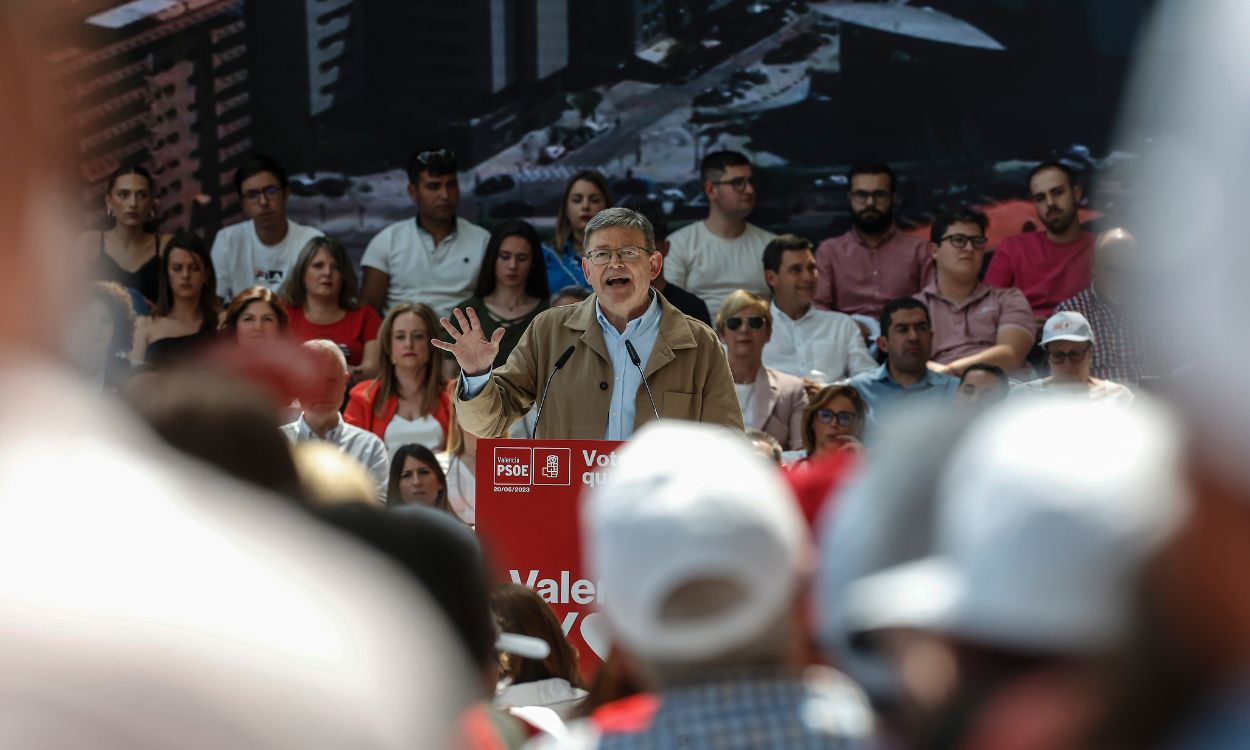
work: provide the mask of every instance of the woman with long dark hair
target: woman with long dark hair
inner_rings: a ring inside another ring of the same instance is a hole
[[[107,224],[100,229],[84,233],[78,241],[93,262],[92,276],[97,279],[117,282],[141,298],[143,313],[156,301],[159,291],[161,250],[168,245],[169,235],[161,236],[155,230],[157,215],[155,199],[155,185],[151,174],[139,165],[127,165],[116,170],[107,178],[105,198]]]
[[[424,445],[408,444],[399,448],[391,457],[391,462],[386,503],[387,507],[399,507],[407,505],[422,505],[452,513],[447,496],[447,482],[446,477],[433,452]]]
[[[473,308],[480,320],[483,335],[489,339],[498,328],[505,331],[494,364],[497,368],[504,363],[533,319],[549,307],[549,289],[540,240],[536,230],[527,222],[515,221],[502,225],[492,233],[486,247],[473,296],[455,305],[458,309]],[[444,331],[444,340],[450,340]]]
[[[495,585],[491,592],[491,607],[501,631],[534,637],[547,642],[551,649],[546,659],[540,660],[508,654],[501,664],[500,675],[503,688],[496,693],[495,705],[502,708],[529,706],[543,706],[551,709],[563,718],[570,718],[587,694],[578,665],[577,653],[565,638],[559,622],[548,604],[532,589],[514,582]]]
[[[131,356],[132,361],[161,366],[181,358],[214,339],[219,316],[215,274],[210,254],[203,240],[192,231],[179,231],[170,238],[160,261],[160,281],[155,302],[150,314],[137,319]]]

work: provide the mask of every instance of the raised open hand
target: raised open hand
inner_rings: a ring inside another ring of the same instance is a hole
[[[467,314],[458,308],[453,310],[454,324],[446,316],[440,319],[441,324],[452,339],[451,343],[435,338],[431,338],[431,344],[435,347],[452,353],[464,374],[468,376],[482,375],[490,370],[500,347],[500,342],[506,332],[501,328],[496,330],[488,341],[483,334],[479,320],[473,307],[466,307]]]

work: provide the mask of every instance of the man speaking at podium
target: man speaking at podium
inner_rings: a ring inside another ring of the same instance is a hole
[[[441,321],[453,341],[431,340],[436,347],[453,353],[462,371],[455,409],[463,429],[480,437],[499,437],[538,400],[534,438],[627,440],[642,424],[657,418],[709,422],[743,429],[741,413],[725,353],[712,330],[696,320],[682,314],[649,286],[661,271],[664,260],[655,247],[653,227],[643,215],[625,208],[609,208],[598,213],[585,227],[583,270],[595,293],[580,304],[553,308],[535,318],[502,368],[491,370],[503,331],[498,329],[489,341],[483,336],[475,310],[454,311],[455,324],[445,318]]]

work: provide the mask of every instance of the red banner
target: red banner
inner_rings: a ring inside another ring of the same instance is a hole
[[[496,580],[516,582],[536,590],[553,608],[571,645],[579,651],[582,674],[591,677],[608,653],[607,629],[593,606],[602,593],[599,583],[583,576],[578,513],[578,499],[585,488],[604,482],[615,461],[615,450],[622,444],[614,441],[482,439],[478,441],[476,475],[476,529],[490,555]]]

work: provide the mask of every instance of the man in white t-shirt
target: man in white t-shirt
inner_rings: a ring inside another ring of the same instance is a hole
[[[227,303],[240,292],[254,286],[264,286],[277,294],[299,253],[308,241],[323,234],[319,229],[299,224],[287,218],[285,208],[288,195],[288,177],[285,169],[273,159],[262,155],[255,155],[248,158],[236,171],[234,182],[247,220],[221,229],[216,236],[211,253],[217,281],[217,293]]]
[[[455,153],[446,149],[422,149],[412,156],[408,166],[408,194],[417,208],[417,217],[402,220],[386,227],[371,240],[362,259],[363,272],[362,299],[382,312],[399,303],[425,303],[441,316],[447,316],[456,303],[472,295],[489,235],[486,230],[457,216],[460,192],[457,174],[458,166]]]
[[[818,272],[811,241],[786,233],[775,238],[766,245],[761,263],[768,284],[773,293],[772,308],[773,330],[771,338],[764,348],[762,358],[765,366],[805,379],[809,393],[822,386],[875,368],[877,364],[869,354],[859,329],[851,317],[840,312],[816,309],[813,302],[817,286]]]
[[[761,265],[762,250],[775,235],[745,221],[757,203],[750,162],[743,154],[731,151],[717,151],[707,155],[701,163],[701,178],[709,206],[708,219],[688,225],[670,235],[670,248],[664,271],[666,280],[700,297],[710,310],[717,310],[725,296],[739,288],[767,296],[768,291]]]

